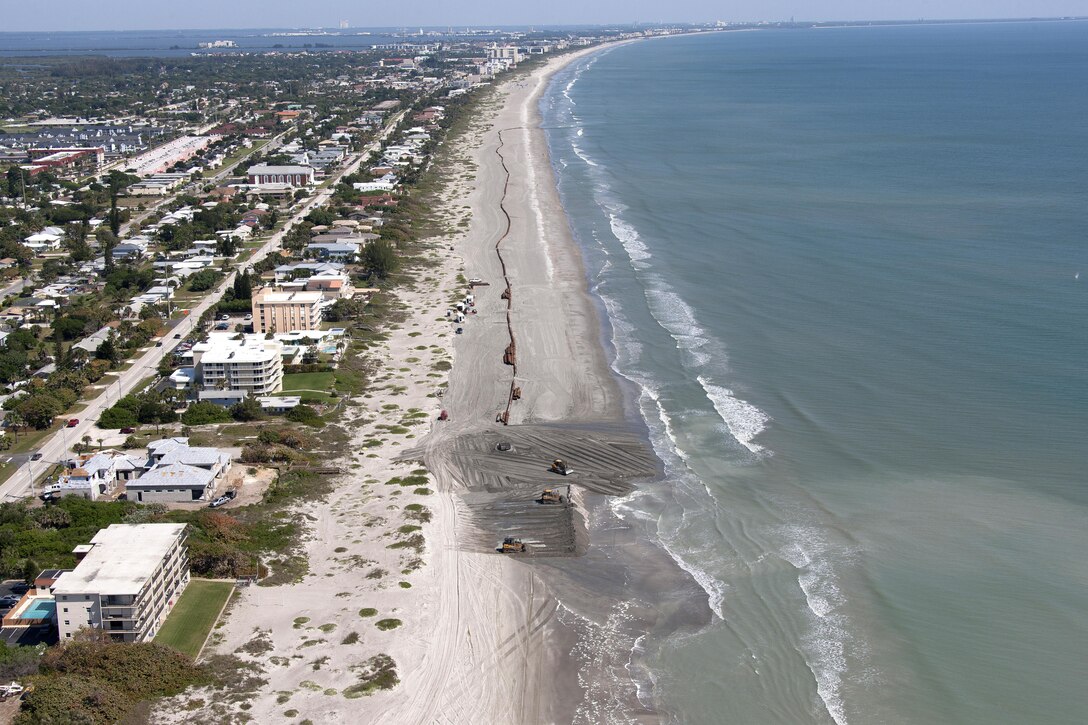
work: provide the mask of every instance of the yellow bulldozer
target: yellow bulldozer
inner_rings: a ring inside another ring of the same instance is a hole
[[[550,487],[545,487],[539,499],[540,503],[545,504],[561,504],[565,502],[565,497],[560,494],[558,490]]]
[[[569,467],[563,460],[556,458],[553,462],[549,470],[554,473],[566,476],[573,473],[573,469]]]
[[[520,539],[512,537],[507,537],[503,540],[501,549],[502,553],[524,553],[526,550],[526,546]]]

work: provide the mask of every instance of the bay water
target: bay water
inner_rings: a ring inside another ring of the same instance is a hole
[[[732,32],[654,40],[619,46],[578,61],[556,76],[541,105],[562,198],[585,257],[590,284],[607,314],[606,336],[617,373],[633,382],[632,413],[643,417],[666,468],[666,478],[613,505],[618,516],[641,523],[705,591],[712,624],[639,641],[638,660],[653,677],[652,704],[680,723],[1074,723],[1088,721],[1088,141],[1088,23],[1067,22]]]

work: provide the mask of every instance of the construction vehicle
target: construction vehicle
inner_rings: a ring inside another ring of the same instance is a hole
[[[522,540],[514,537],[507,537],[503,540],[501,549],[502,553],[523,553],[526,551],[526,547]]]
[[[556,458],[553,462],[549,470],[554,473],[565,476],[573,473],[573,468],[569,467],[563,460]]]
[[[560,494],[558,490],[550,487],[543,488],[539,501],[541,504],[561,504],[565,503],[565,497]]]

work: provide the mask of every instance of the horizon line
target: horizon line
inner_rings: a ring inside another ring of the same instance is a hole
[[[830,19],[746,20],[705,20],[644,22],[638,21],[616,22],[556,23],[512,23],[488,25],[457,24],[445,23],[436,25],[416,24],[357,26],[353,25],[343,28],[336,26],[296,26],[176,27],[89,28],[64,30],[50,29],[40,29],[0,30],[0,36],[24,33],[88,33],[165,32],[169,31],[182,32],[282,30],[309,31],[384,30],[402,32],[410,28],[475,31],[473,30],[539,28],[559,29],[568,28],[655,28],[686,26],[693,27],[714,26],[718,23],[727,23],[733,25],[792,25],[842,23],[858,24],[871,23],[886,25],[899,24],[945,24],[972,23],[1085,21],[1088,15],[1055,16],[964,17],[950,18],[908,18],[886,19],[861,18],[857,19],[835,18]]]

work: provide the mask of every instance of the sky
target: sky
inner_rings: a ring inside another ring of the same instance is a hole
[[[538,2],[510,0],[264,0],[102,0],[47,0],[36,2],[3,2],[7,6],[0,14],[0,31],[125,30],[142,29],[335,27],[343,19],[353,27],[553,25],[726,21],[835,20],[864,20],[1088,16],[1088,0],[669,0],[550,0]]]

